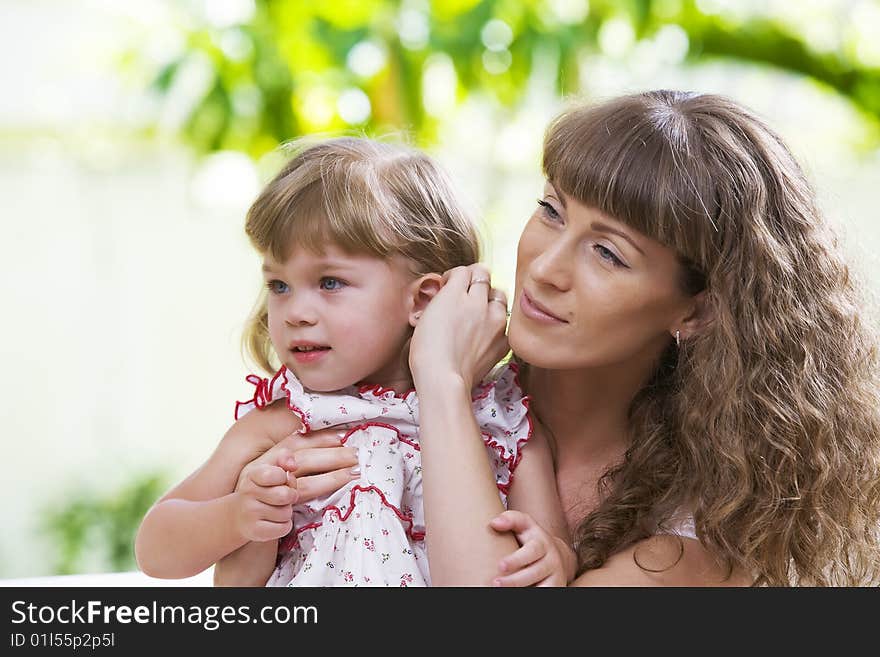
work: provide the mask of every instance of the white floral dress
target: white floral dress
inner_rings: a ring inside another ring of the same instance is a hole
[[[361,477],[328,496],[293,506],[293,531],[280,543],[277,565],[266,586],[430,586],[426,549],[420,452],[418,434],[418,399],[414,390],[402,395],[378,386],[351,387],[332,393],[317,393],[304,389],[292,372],[283,366],[271,380],[251,375],[246,379],[257,388],[253,399],[236,404],[236,419],[277,399],[286,398],[288,406],[303,422],[302,433],[332,426],[346,431],[344,444],[357,448]],[[505,506],[508,491],[525,445],[531,436],[531,422],[527,413],[528,401],[517,381],[517,366],[511,362],[473,391],[472,406],[495,473],[499,493]]]

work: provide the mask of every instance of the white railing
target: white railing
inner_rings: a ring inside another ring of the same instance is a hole
[[[0,587],[209,587],[213,585],[212,567],[195,576],[188,578],[175,580],[152,578],[138,571],[129,572],[67,575],[10,579],[0,580]]]

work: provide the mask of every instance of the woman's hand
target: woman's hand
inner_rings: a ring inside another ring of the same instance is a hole
[[[326,429],[304,434],[295,433],[283,439],[243,468],[240,475],[237,488],[241,486],[244,478],[249,469],[263,465],[282,468],[296,476],[297,503],[305,503],[335,491],[359,477],[357,451],[353,448],[344,446],[341,439],[346,433],[337,429]]]
[[[497,531],[508,531],[514,533],[521,547],[515,552],[499,562],[499,575],[494,581],[494,586],[511,587],[540,586],[565,586],[574,577],[577,560],[573,550],[560,539],[550,534],[541,527],[527,514],[517,511],[506,511],[492,520],[489,525]]]
[[[466,267],[457,267],[444,273],[444,285],[426,307],[415,329],[410,348],[409,363],[416,389],[433,381],[443,381],[444,373],[460,377],[469,390],[484,377],[509,350],[506,334],[507,300],[504,292],[492,288],[488,269],[480,263]]]

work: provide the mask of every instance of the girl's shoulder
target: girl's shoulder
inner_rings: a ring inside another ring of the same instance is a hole
[[[533,437],[533,423],[528,411],[529,398],[524,393],[519,382],[517,364],[509,363],[498,367],[472,391],[472,410],[484,443],[490,455],[490,463],[496,476],[496,483],[505,500],[526,446]]]
[[[377,386],[351,386],[338,391],[316,392],[306,388],[291,370],[283,366],[270,378],[264,378],[251,374],[245,378],[254,388],[254,396],[249,400],[236,402],[235,420],[255,409],[260,409],[279,400],[284,400],[289,410],[302,421],[301,433],[339,425],[349,425],[361,422],[384,420],[389,422],[412,421],[412,414],[409,404],[414,400],[414,391],[401,395]]]
[[[484,399],[490,402],[501,403],[524,400],[528,404],[528,399],[523,390],[520,380],[520,368],[517,363],[510,361],[496,366],[474,389],[472,393],[472,400],[475,405]]]

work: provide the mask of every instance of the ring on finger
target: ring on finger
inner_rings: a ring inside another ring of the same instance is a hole
[[[494,296],[489,298],[488,302],[496,302],[500,303],[504,306],[506,313],[507,317],[510,317],[510,311],[508,308],[506,299],[502,297],[498,296]]]
[[[491,283],[489,278],[475,278],[470,281],[469,288],[470,290],[470,287],[476,284],[484,283],[491,286]]]

